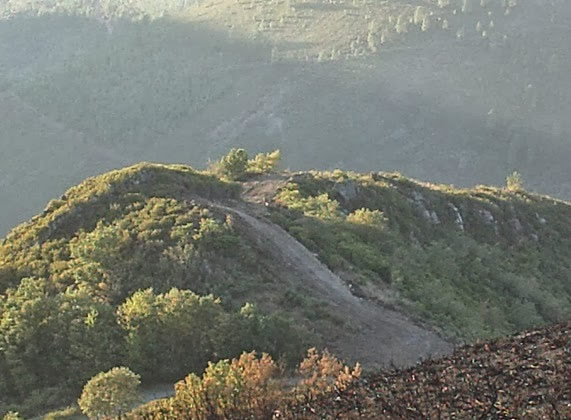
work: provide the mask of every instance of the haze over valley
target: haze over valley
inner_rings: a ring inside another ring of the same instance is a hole
[[[2,158],[0,231],[4,233],[40,210],[51,199],[88,176],[144,160],[183,163],[202,168],[234,147],[245,147],[252,152],[281,149],[284,167],[295,169],[396,170],[419,179],[458,185],[503,184],[506,175],[516,170],[522,174],[529,189],[563,198],[571,198],[569,120],[570,61],[568,46],[570,7],[566,1],[389,1],[233,1],[89,1],[34,2],[0,1],[0,90]]]
[[[284,419],[571,418],[569,337],[571,333],[571,2],[559,0],[0,0],[0,419]]]

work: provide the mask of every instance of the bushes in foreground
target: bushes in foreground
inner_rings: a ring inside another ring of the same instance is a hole
[[[0,388],[15,392],[12,405],[4,405],[5,393],[0,394],[0,416],[11,409],[27,416],[68,403],[82,383],[97,372],[122,364],[131,367],[148,383],[178,380],[190,372],[201,372],[209,361],[235,357],[244,351],[259,349],[287,363],[294,363],[300,359],[303,353],[305,333],[290,320],[278,314],[265,316],[258,312],[254,305],[247,304],[238,312],[223,307],[220,300],[211,296],[200,296],[188,290],[171,289],[168,293],[156,294],[150,289],[136,292],[113,312],[110,306],[103,305],[78,293],[50,296],[33,288],[43,284],[30,281],[24,283],[27,300],[21,301],[19,294],[9,296],[6,309],[0,319],[0,337],[6,340],[0,356],[5,357],[4,366],[0,371],[10,374],[0,378]],[[38,296],[32,299],[34,291]],[[43,361],[39,367],[37,360]]]
[[[101,418],[118,417],[132,409],[140,400],[138,389],[140,382],[140,377],[127,368],[123,367],[116,367],[107,372],[100,373],[91,379],[85,386],[78,402],[82,412],[91,418]]]
[[[131,419],[169,419],[190,418],[198,420],[215,419],[279,418],[281,409],[293,401],[307,402],[333,391],[342,391],[360,376],[361,372],[358,363],[352,370],[326,351],[321,353],[314,349],[310,349],[296,372],[297,383],[293,387],[289,387],[283,370],[267,353],[257,357],[255,352],[242,354],[238,359],[224,360],[209,364],[202,377],[192,374],[176,384],[174,397],[152,402],[137,409],[127,416]]]

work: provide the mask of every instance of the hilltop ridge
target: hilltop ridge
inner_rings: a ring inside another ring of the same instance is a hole
[[[140,369],[146,382],[178,379],[190,371],[200,371],[206,360],[236,356],[240,351],[263,350],[292,364],[299,360],[303,348],[312,345],[326,347],[347,361],[359,361],[369,368],[391,365],[408,366],[420,359],[449,354],[454,343],[488,337],[496,337],[526,328],[570,319],[570,203],[526,192],[523,187],[463,189],[415,181],[395,173],[287,172],[264,175],[246,174],[243,180],[228,181],[211,172],[194,170],[190,166],[143,163],[90,178],[49,203],[43,213],[12,230],[0,243],[0,331],[3,341],[0,369],[8,380],[0,385],[12,404],[23,404],[31,413],[38,402],[45,409],[77,392],[77,385],[97,372],[121,363]],[[168,337],[193,341],[198,333],[207,344],[187,361]],[[197,330],[181,333],[176,322],[193,322]],[[42,369],[36,368],[38,356],[53,353],[54,358],[42,359]],[[31,386],[41,397],[25,398]],[[162,365],[165,358],[173,359],[168,369]],[[153,323],[160,316],[169,316],[160,324]],[[42,314],[40,326],[33,314]],[[203,309],[183,310],[186,305]],[[183,321],[190,314],[198,319]]]

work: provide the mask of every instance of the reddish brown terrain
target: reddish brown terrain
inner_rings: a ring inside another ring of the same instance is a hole
[[[571,419],[571,322],[561,324],[527,332],[507,338],[463,347],[456,350],[451,356],[437,360],[429,360],[410,369],[384,372],[364,378],[347,390],[328,395],[314,402],[290,408],[289,412],[281,414],[286,418],[311,419],[474,419]]]

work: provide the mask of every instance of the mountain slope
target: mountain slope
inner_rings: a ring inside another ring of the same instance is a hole
[[[531,326],[570,319],[570,204],[514,188],[510,191],[485,187],[467,190],[416,182],[396,174],[381,173],[309,172],[253,176],[242,182],[228,182],[183,165],[141,164],[88,179],[48,204],[43,213],[13,230],[0,244],[0,367],[3,410],[16,404],[29,414],[74,398],[83,382],[98,372],[123,363],[140,372],[147,383],[178,380],[191,371],[200,371],[209,360],[235,356],[246,350],[266,351],[292,365],[309,345],[326,346],[347,360],[362,361],[367,367],[386,364],[409,365],[422,358],[451,351],[451,341],[501,335]]]
[[[357,329],[358,333],[338,338],[328,344],[330,349],[346,359],[358,361],[366,366],[392,363],[396,365],[404,365],[413,363],[421,357],[432,356],[448,352],[452,347],[431,331],[416,325],[407,317],[397,311],[386,308],[353,295],[343,280],[333,273],[302,245],[281,228],[266,221],[255,218],[243,211],[222,207],[226,211],[236,215],[249,226],[249,230],[263,245],[274,259],[274,263],[293,271],[295,276],[304,280],[304,287],[321,300],[328,303],[331,311],[344,316],[351,328]]]
[[[568,317],[571,250],[565,226],[569,217],[570,204],[545,197],[532,195],[520,189],[513,191],[484,187],[465,190],[411,181],[398,174],[372,173],[365,175],[337,171],[330,173],[307,173],[294,176],[274,197],[276,206],[272,219],[285,227],[332,268],[337,271],[364,296],[392,304],[398,302],[424,319],[428,318],[443,326],[450,333],[465,337],[475,337],[501,335],[525,328],[541,318],[556,321]]]
[[[77,176],[93,175],[119,165],[106,157],[120,155],[126,164],[146,160],[203,164],[204,157],[215,158],[237,145],[256,151],[280,147],[289,168],[339,168],[363,171],[379,169],[404,171],[408,176],[459,185],[498,184],[515,169],[522,173],[531,190],[571,198],[567,169],[571,148],[567,118],[571,105],[564,92],[569,91],[568,18],[571,11],[568,2],[438,1],[270,1],[131,2],[113,1],[41,2],[0,2],[0,90],[20,99],[61,128],[81,136],[75,156],[90,155],[89,163]],[[46,180],[45,195],[26,188],[39,198],[26,203],[14,200],[19,187],[3,181],[0,193],[10,215],[0,227],[3,233],[23,219],[17,215],[40,210],[37,204],[48,195],[58,195],[79,178],[69,179],[66,159],[57,158],[58,165],[45,165],[40,156],[31,162],[38,170],[37,178]],[[20,138],[35,149],[41,140],[60,144],[59,133],[31,123],[23,133],[17,126],[7,126],[0,139],[7,160],[24,162],[26,151],[12,148]],[[16,107],[16,120],[28,121],[29,113]],[[19,179],[22,173],[15,169],[6,179]]]

